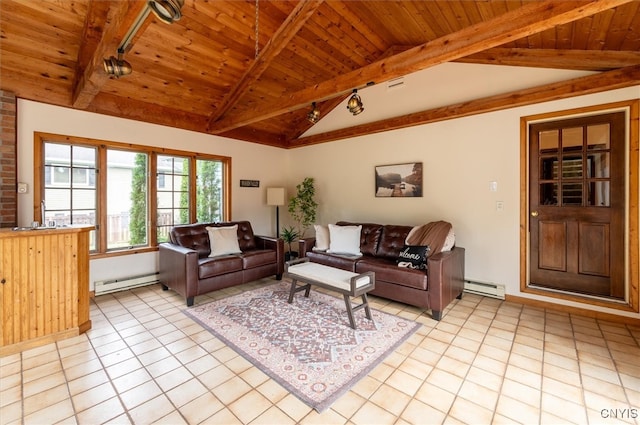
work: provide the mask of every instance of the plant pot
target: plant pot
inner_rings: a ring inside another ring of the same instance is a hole
[[[298,253],[293,251],[289,251],[285,252],[285,261],[290,261],[295,259],[298,257]]]

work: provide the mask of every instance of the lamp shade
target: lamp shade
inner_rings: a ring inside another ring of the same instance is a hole
[[[276,206],[285,205],[285,188],[267,188],[267,205]]]

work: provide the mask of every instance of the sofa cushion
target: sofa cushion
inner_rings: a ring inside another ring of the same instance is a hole
[[[376,255],[377,250],[383,226],[379,224],[369,223],[362,223],[362,228],[360,238],[360,251],[365,255]],[[353,226],[361,223],[351,223],[342,221],[335,224],[340,225],[346,225]]]
[[[209,237],[206,228],[207,224],[192,224],[188,225],[184,225],[176,226],[172,228],[169,235],[171,243],[187,248],[192,249],[198,252],[199,257],[204,257],[208,256],[210,252]]]
[[[238,221],[230,224],[234,224],[234,223],[238,225],[238,240],[241,251],[245,251],[255,249],[257,248],[254,233],[252,229],[251,223],[248,221]]]
[[[378,257],[385,258],[393,260],[395,267],[395,261],[405,244],[405,239],[412,228],[411,226],[385,225],[383,227],[381,236],[376,255]]]
[[[276,250],[250,250],[242,253],[241,257],[243,266],[244,269],[248,269],[275,263],[277,260]]]
[[[204,279],[225,274],[232,272],[241,271],[243,267],[243,262],[242,258],[236,255],[228,255],[230,256],[225,256],[213,258],[204,257],[199,260],[198,275],[200,279]]]
[[[241,253],[238,241],[237,234],[238,225],[232,225],[234,226],[206,227],[209,237],[211,251],[208,257],[217,257],[222,255],[235,254]]]
[[[353,226],[341,226],[330,224],[328,224],[330,237],[328,253],[339,254],[362,255],[360,248],[360,236],[362,227],[361,225]]]
[[[375,272],[376,281],[381,281],[422,290],[428,290],[427,274],[426,270],[422,270],[398,267],[396,261],[378,257],[364,256],[356,263],[355,272],[360,273],[371,271]]]

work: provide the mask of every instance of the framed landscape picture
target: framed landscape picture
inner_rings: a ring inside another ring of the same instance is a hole
[[[422,167],[422,162],[408,163],[387,165],[375,166],[375,197],[422,197],[422,186],[423,182]]]

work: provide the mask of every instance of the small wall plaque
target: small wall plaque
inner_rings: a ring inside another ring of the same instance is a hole
[[[240,187],[250,187],[257,188],[259,187],[260,181],[258,180],[240,180]]]

